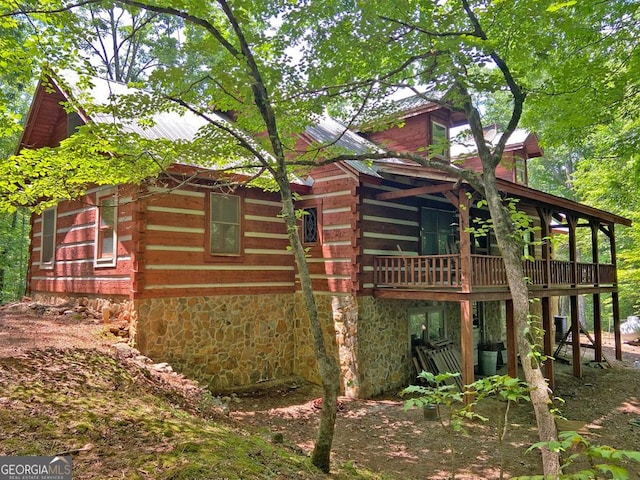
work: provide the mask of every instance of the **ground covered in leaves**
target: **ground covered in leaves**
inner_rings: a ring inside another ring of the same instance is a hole
[[[98,320],[70,315],[54,315],[24,308],[0,309],[0,455],[40,455],[71,454],[74,458],[74,479],[135,478],[172,479],[327,478],[311,467],[305,454],[312,449],[319,413],[314,402],[321,394],[318,387],[299,381],[268,390],[226,398],[221,409],[221,399],[208,395],[186,378],[148,364],[123,347],[114,348],[115,339]],[[393,393],[383,398],[351,401],[343,397],[335,432],[333,478],[421,479],[450,477],[452,444],[457,478],[498,478],[500,458],[495,424],[505,404],[489,400],[477,410],[491,420],[467,425],[466,434],[456,433],[451,442],[438,422],[426,420],[420,410],[403,411],[402,399]],[[570,367],[558,365],[556,370],[558,406],[568,421],[562,428],[580,429],[591,443],[623,449],[640,449],[640,347],[625,346],[622,363],[611,360],[612,368],[584,367],[584,379],[573,378]],[[536,439],[535,419],[530,406],[525,403],[512,407],[504,451],[504,476],[531,475],[541,472],[538,454],[524,452]],[[640,465],[628,465],[631,478],[640,478]]]

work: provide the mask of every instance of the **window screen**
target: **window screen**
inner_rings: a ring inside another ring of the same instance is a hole
[[[44,266],[51,266],[54,262],[55,258],[56,236],[56,208],[52,208],[44,211],[42,215],[42,226],[41,249],[41,264]]]
[[[240,255],[240,197],[236,196],[219,194],[211,194],[210,217],[210,253],[221,255]]]
[[[448,127],[440,123],[431,120],[431,140],[430,151],[433,156],[438,158],[447,159],[449,158],[449,131]]]
[[[115,193],[110,193],[98,197],[97,201],[98,209],[97,217],[96,252],[96,265],[115,265],[117,244],[117,199]]]

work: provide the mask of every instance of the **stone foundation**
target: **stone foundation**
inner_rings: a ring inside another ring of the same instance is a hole
[[[32,293],[31,298],[36,302],[55,306],[70,303],[76,304],[87,307],[108,316],[108,321],[125,321],[135,325],[137,318],[137,312],[134,306],[134,302],[124,297],[109,297],[111,298],[64,295],[58,295],[47,293]]]
[[[227,296],[147,299],[135,301],[139,317],[137,328],[136,345],[141,352],[157,361],[167,361],[176,369],[207,384],[212,391],[230,390],[235,386],[255,384],[294,375],[294,344],[293,297],[289,295],[245,295],[241,296]]]
[[[177,370],[205,384],[214,392],[228,391],[244,386],[260,384],[294,376],[300,376],[316,383],[320,382],[308,317],[301,293],[277,295],[250,295],[145,299],[139,300],[87,298],[75,299],[98,311],[107,311],[112,320],[128,320],[135,347],[156,362],[167,361]],[[410,311],[444,307],[446,323],[446,335],[458,347],[460,343],[460,308],[457,302],[438,302],[390,300],[344,295],[315,294],[327,351],[340,363],[342,380],[341,389],[343,394],[356,398],[368,398],[387,391],[404,387],[413,380],[414,373],[411,357],[408,320]],[[504,339],[504,302],[487,302],[484,309],[486,334],[497,339]],[[36,295],[36,301],[59,304],[69,301],[71,297]]]

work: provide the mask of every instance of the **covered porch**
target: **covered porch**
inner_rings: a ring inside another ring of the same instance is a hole
[[[578,296],[591,295],[593,302],[594,349],[596,362],[602,361],[602,294],[610,295],[615,336],[616,359],[622,359],[614,224],[630,225],[627,219],[504,181],[500,188],[520,200],[518,209],[527,213],[538,230],[532,238],[523,264],[531,298],[540,299],[541,311],[540,325],[544,330],[543,353],[551,358],[554,352],[552,297],[569,296],[571,308],[570,320],[573,372],[576,377],[582,377]],[[460,341],[462,381],[465,385],[474,381],[473,301],[505,301],[507,365],[509,376],[518,376],[518,356],[513,307],[503,260],[487,240],[480,254],[477,241],[470,232],[470,212],[478,213],[471,200],[468,186],[437,184],[378,194],[377,200],[397,200],[416,194],[442,195],[456,210],[448,232],[438,231],[443,247],[436,255],[404,251],[398,246],[396,254],[377,255],[372,258],[373,295],[378,298],[412,300],[423,300],[458,303],[460,310]],[[567,236],[565,257],[558,256],[550,236],[560,234]],[[553,362],[548,360],[543,367],[551,388],[555,385]],[[591,241],[578,250],[579,232],[587,232],[580,237]],[[426,230],[422,227],[420,244],[425,246],[424,235]]]

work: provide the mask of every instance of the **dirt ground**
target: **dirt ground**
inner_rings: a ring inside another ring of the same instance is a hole
[[[342,409],[338,412],[333,456],[334,462],[366,468],[399,479],[449,478],[451,456],[448,438],[438,421],[425,420],[420,410],[404,411],[402,399],[394,392],[383,397],[370,400],[351,400],[341,397]],[[572,377],[571,366],[558,363],[556,367],[556,395],[565,401],[557,403],[563,415],[570,421],[569,429],[581,429],[592,444],[607,445],[620,449],[640,449],[640,346],[623,345],[623,362],[615,361],[611,347],[604,348],[612,367],[602,368],[591,363],[592,351],[584,350],[583,379]],[[306,452],[312,449],[320,410],[314,407],[314,400],[322,396],[319,387],[300,381],[257,393],[241,395],[230,403],[229,421],[238,427],[270,437],[277,433],[282,435],[285,444]],[[32,348],[71,347],[111,349],[115,338],[104,334],[104,328],[98,320],[73,318],[63,315],[49,316],[33,310],[0,309],[0,357],[19,357]],[[466,434],[456,433],[453,439],[457,479],[499,478],[499,452],[495,425],[498,411],[505,404],[489,401],[478,408],[478,412],[490,418],[488,422],[469,425]],[[522,475],[533,475],[541,472],[539,455],[525,452],[528,446],[537,441],[534,415],[528,403],[512,406],[509,416],[511,426],[505,441],[504,468],[507,478]],[[640,465],[629,465],[631,478],[640,478]]]

